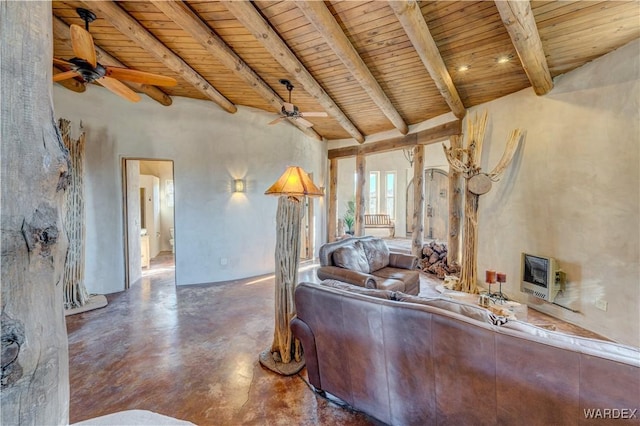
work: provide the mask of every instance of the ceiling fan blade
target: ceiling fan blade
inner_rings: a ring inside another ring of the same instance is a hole
[[[122,80],[145,84],[160,86],[174,86],[178,83],[174,78],[131,69],[107,66],[106,69],[106,76]]]
[[[80,26],[73,23],[70,27],[71,44],[75,55],[79,58],[85,60],[94,67],[96,66],[97,62],[93,39],[90,33]]]
[[[300,112],[301,116],[308,117],[328,117],[328,114],[325,112]]]
[[[67,67],[70,67],[74,65],[72,63],[65,60],[59,59],[54,57],[53,60],[53,64],[55,65],[59,65]]]
[[[125,85],[116,79],[105,76],[96,80],[95,81],[114,93],[124,98],[133,102],[137,102],[140,100],[140,96],[135,92]]]
[[[301,117],[297,117],[296,120],[301,124],[306,127],[312,127],[313,125],[314,124],[310,122]]]
[[[80,76],[80,75],[77,71],[73,70],[70,71],[62,72],[61,72],[57,74],[53,75],[53,81],[56,82],[76,77]]]
[[[295,107],[293,104],[287,102],[283,102],[283,107],[285,111],[290,112],[294,112],[296,108]]]
[[[285,119],[285,117],[281,117],[283,116],[279,117],[272,121],[267,124],[271,125],[276,124]]]

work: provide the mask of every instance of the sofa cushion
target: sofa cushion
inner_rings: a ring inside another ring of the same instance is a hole
[[[354,293],[375,297],[388,300],[393,300],[395,294],[393,291],[376,289],[365,288],[336,280],[324,280],[319,284],[329,287],[336,288]]]
[[[418,295],[420,286],[419,281],[419,272],[416,270],[411,270],[387,266],[374,272],[375,276],[390,279],[399,280],[404,283],[404,289],[398,289],[402,292],[413,295]]]
[[[384,240],[376,238],[363,240],[361,243],[364,249],[365,256],[369,266],[369,272],[373,273],[374,272],[389,265],[389,250]]]
[[[333,262],[336,266],[355,271],[366,273],[370,273],[370,268],[361,241],[357,241],[352,245],[346,245],[335,250],[332,255]]]
[[[453,312],[482,322],[496,325],[507,321],[501,317],[497,317],[487,310],[478,306],[445,298],[430,298],[417,296],[413,296],[402,293],[396,293],[396,300],[404,302],[408,302],[430,306]]]

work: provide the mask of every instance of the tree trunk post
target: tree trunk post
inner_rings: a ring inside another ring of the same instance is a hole
[[[335,241],[339,231],[341,236],[344,231],[341,229],[337,229],[337,191],[338,169],[338,159],[331,159],[329,163],[329,189],[328,220],[328,236],[327,240],[330,242]]]
[[[449,175],[449,218],[448,241],[448,257],[447,261],[448,265],[453,265],[460,262],[460,224],[462,213],[462,188],[461,173],[453,168],[450,168]],[[454,151],[457,159],[460,160],[462,155],[459,149],[461,146],[461,135],[450,136],[450,146]]]
[[[420,259],[422,256],[424,229],[424,146],[417,144],[414,148],[414,160],[413,167],[414,175],[413,179],[414,187],[414,209],[412,217],[412,254]]]
[[[2,267],[0,272],[2,309],[2,354],[0,424],[69,424],[69,374],[67,336],[64,318],[62,277],[68,241],[62,227],[62,198],[68,183],[68,156],[55,124],[51,98],[52,16],[50,2],[23,2],[1,1],[0,6],[0,38],[1,76],[0,84],[1,146],[1,223]]]
[[[355,236],[364,236],[364,223],[365,205],[366,183],[366,160],[364,154],[358,153],[356,156],[356,182],[357,180],[356,189],[356,198],[355,221]]]

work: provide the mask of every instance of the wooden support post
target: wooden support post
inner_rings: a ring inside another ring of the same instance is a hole
[[[366,169],[366,160],[364,154],[358,154],[356,157],[356,173],[357,177],[356,192],[355,226],[355,236],[363,236],[364,232],[365,197],[366,179],[365,173]]]
[[[56,114],[53,109],[51,63],[53,47],[51,36],[51,2],[23,2],[1,1],[0,9],[0,56],[2,60],[0,84],[0,109],[2,116],[0,130],[1,149],[0,174],[1,178],[0,197],[2,204],[0,219],[1,268],[0,275],[1,324],[0,331],[1,349],[0,424],[40,425],[49,424],[69,424],[69,365],[67,332],[63,312],[63,291],[62,280],[68,244],[66,235],[62,228],[62,205],[64,193],[69,183],[69,158],[53,119]]]
[[[329,191],[328,214],[328,236],[327,241],[331,242],[336,240],[337,234],[337,189],[338,167],[338,159],[331,159],[329,162]],[[343,231],[344,230],[340,230],[342,235]]]
[[[459,264],[460,253],[460,223],[462,212],[462,188],[461,173],[453,168],[449,169],[449,219],[448,242],[448,265]],[[450,147],[455,151],[455,156],[458,160],[462,159],[461,145],[462,135],[450,136]]]
[[[413,162],[414,174],[413,180],[414,186],[414,209],[412,219],[412,254],[420,258],[422,254],[424,227],[424,146],[419,145],[414,147],[414,164]]]

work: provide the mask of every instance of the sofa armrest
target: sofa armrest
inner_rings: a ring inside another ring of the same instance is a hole
[[[317,271],[317,275],[320,280],[331,279],[340,281],[366,288],[376,288],[376,282],[373,276],[368,274],[343,268],[335,266],[320,266]]]
[[[416,256],[411,255],[407,254],[390,252],[389,255],[389,266],[398,268],[409,269],[413,270],[417,268],[418,260]]]
[[[290,326],[293,334],[302,344],[309,382],[312,385],[318,390],[322,390],[319,372],[317,354],[314,334],[308,325],[303,321],[296,317],[294,317],[290,322]]]

